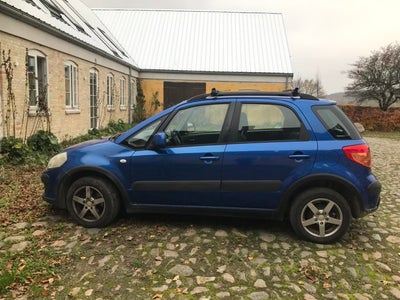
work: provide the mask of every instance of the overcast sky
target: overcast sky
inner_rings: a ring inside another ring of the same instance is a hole
[[[92,8],[140,8],[163,9],[208,10],[267,12],[282,13],[284,19],[291,56],[293,70],[295,78],[309,79],[319,77],[327,93],[341,92],[350,82],[345,72],[352,68],[351,64],[355,62],[360,56],[368,56],[374,51],[391,43],[400,43],[400,0],[81,0],[88,6]]]

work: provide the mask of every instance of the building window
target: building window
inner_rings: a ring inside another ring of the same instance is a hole
[[[78,69],[76,65],[72,62],[66,62],[64,66],[65,76],[65,104],[67,109],[78,109]]]
[[[131,79],[130,84],[130,108],[133,109],[136,104],[136,83],[135,79]]]
[[[90,127],[91,129],[98,128],[98,106],[99,84],[99,80],[98,71],[95,69],[91,69],[90,72],[90,84],[89,88],[90,88],[89,92],[90,98]]]
[[[29,111],[30,114],[34,114],[40,112],[48,112],[48,84],[47,59],[45,55],[41,52],[36,50],[29,50],[27,58],[27,75],[28,79]]]
[[[108,74],[107,77],[107,109],[111,110],[114,109],[114,79],[112,74]]]
[[[120,109],[126,109],[126,81],[124,77],[121,77],[120,82]]]

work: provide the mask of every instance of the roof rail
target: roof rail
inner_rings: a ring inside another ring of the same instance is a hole
[[[279,92],[254,91],[243,91],[229,92],[219,91],[215,88],[212,88],[211,93],[208,93],[195,96],[189,99],[188,101],[194,101],[206,98],[213,98],[223,96],[265,96],[282,97],[302,99],[315,100],[320,100],[314,96],[308,94],[300,93],[298,88],[291,90],[286,90]]]

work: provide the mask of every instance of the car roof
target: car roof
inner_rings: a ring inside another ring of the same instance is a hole
[[[246,97],[250,96],[263,97],[270,97],[282,99],[290,99],[294,100],[298,99],[318,101],[320,99],[314,96],[308,94],[300,93],[298,88],[291,90],[284,91],[280,92],[272,91],[274,92],[258,91],[251,90],[249,91],[241,91],[231,92],[219,91],[213,88],[211,92],[212,93],[208,93],[195,96],[187,100],[187,102],[192,102],[204,100],[219,99],[222,97]]]

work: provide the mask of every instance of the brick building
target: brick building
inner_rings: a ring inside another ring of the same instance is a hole
[[[0,72],[0,136],[13,136],[25,138],[40,129],[49,129],[60,139],[85,133],[91,128],[96,128],[107,125],[109,121],[121,119],[127,122],[130,117],[130,108],[134,101],[138,74],[138,69],[132,58],[127,54],[111,34],[89,9],[78,0],[60,1],[34,0],[30,1],[0,0],[0,46],[2,67]]]
[[[127,122],[131,121],[139,79],[146,99],[146,110],[149,115],[193,95],[211,91],[214,87],[220,90],[281,90],[290,88],[293,75],[283,21],[282,14],[225,12],[150,10],[91,10],[78,0],[0,0],[0,61],[2,65],[0,71],[0,137],[11,136],[26,138],[40,129],[50,130],[60,139],[85,133],[90,129],[106,126],[111,120],[122,120]]]

